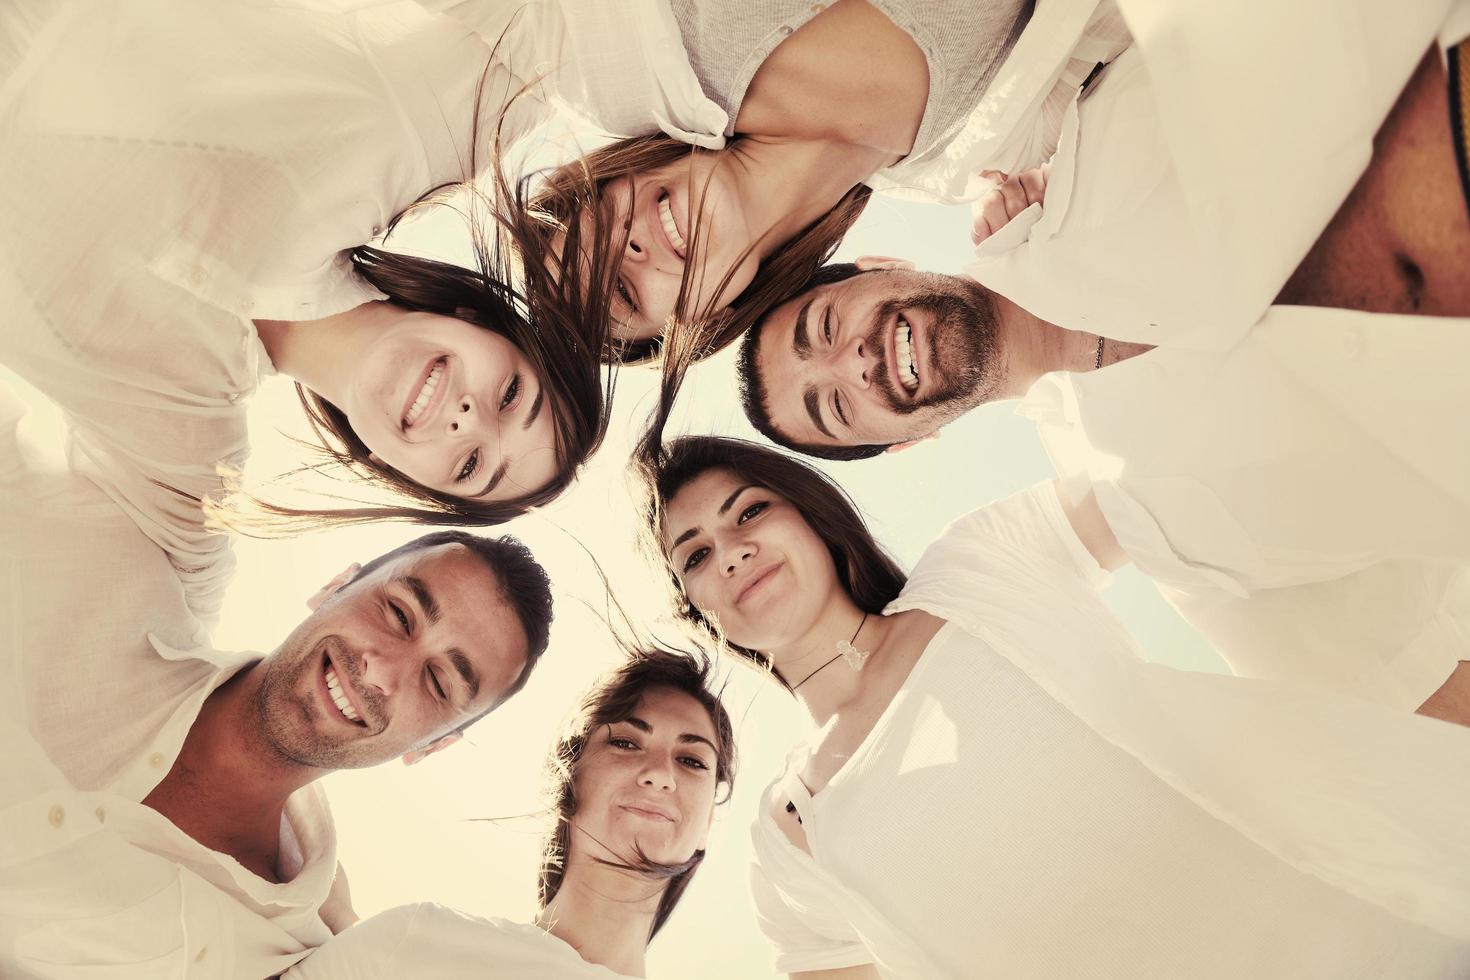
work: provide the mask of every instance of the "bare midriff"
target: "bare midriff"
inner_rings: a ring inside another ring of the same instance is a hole
[[[1373,156],[1367,170],[1277,298],[1276,303],[1346,308],[1366,311],[1449,316],[1470,316],[1470,214],[1459,183],[1449,120],[1446,75],[1438,50],[1432,48],[1421,62],[1375,138]]]

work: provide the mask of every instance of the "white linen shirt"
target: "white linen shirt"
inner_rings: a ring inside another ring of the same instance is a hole
[[[501,919],[476,917],[431,902],[394,908],[357,923],[293,967],[282,980],[396,980],[411,977],[415,980],[462,980],[469,977],[514,980],[629,980],[624,975],[583,959],[573,947],[538,926]]]
[[[255,334],[251,318],[302,320],[338,313],[382,296],[350,268],[347,251],[376,237],[393,217],[434,186],[470,176],[476,90],[486,78],[481,116],[489,121],[521,83],[476,35],[450,19],[430,16],[412,4],[135,0],[103,5],[30,0],[30,8],[0,13],[0,68],[0,305],[9,318],[0,336],[0,360],[61,405],[73,430],[72,464],[98,483],[167,554],[188,586],[191,608],[212,621],[233,565],[226,537],[203,528],[196,499],[221,486],[217,467],[238,468],[246,453],[245,401],[272,367]],[[534,93],[507,119],[506,139],[517,139],[546,112]],[[484,129],[478,163],[488,162]]]
[[[234,860],[195,841],[141,801],[170,770],[203,702],[212,691],[260,655],[212,650],[168,560],[94,484],[71,473],[35,470],[22,455],[15,428],[21,411],[8,389],[0,392],[0,547],[0,593],[6,606],[0,649],[0,758],[0,974],[9,977],[233,977],[273,975],[331,935],[319,914],[336,870],[334,831],[324,795],[314,784],[292,795],[282,821],[283,884],[266,882]]]
[[[1260,318],[1342,203],[1370,161],[1374,134],[1429,45],[1470,29],[1470,4],[1462,0],[1424,0],[1400,6],[1360,0],[1301,0],[1285,4],[1256,0],[1243,4],[1119,2],[1119,7],[1137,43],[1110,64],[1064,118],[1044,205],[1032,205],[978,247],[966,273],[1023,308],[1051,322],[1121,340],[1225,350]]]
[[[733,122],[723,108],[705,93],[691,65],[672,9],[662,0],[529,0],[420,0],[426,8],[445,12],[473,27],[482,37],[520,52],[518,61],[549,77],[556,102],[612,136],[644,135],[659,131],[696,146],[719,150]],[[1019,170],[1040,164],[1055,150],[1064,112],[1095,64],[1113,59],[1130,41],[1112,0],[1049,0],[1036,6],[1026,27],[962,127],[956,130],[940,153],[926,152],[923,160],[900,162],[875,174],[866,182],[876,190],[912,199],[950,203],[973,199],[992,185],[978,174],[983,169]]]
[[[1457,434],[1470,402],[1461,374],[1470,357],[1470,320],[1275,306],[1233,349],[1220,354],[1166,345],[1094,372],[1046,374],[1027,394],[1018,411],[1036,422],[1052,464],[1067,483],[1090,483],[1112,530],[1131,559],[1211,642],[1239,675],[1309,682],[1413,711],[1443,683],[1470,644],[1470,454]]]
[[[777,949],[776,970],[796,973],[873,963],[883,977],[1027,976],[1420,978],[1460,976],[1470,962],[1470,849],[1462,830],[1470,811],[1470,735],[1457,727],[1335,696],[1217,675],[1181,672],[1142,662],[1137,646],[1093,592],[1106,577],[1080,548],[1049,483],[978,511],[952,524],[924,554],[900,597],[885,612],[920,609],[947,620],[865,740],[819,793],[809,794],[798,777],[808,750],[800,747],[764,796],[755,825],[752,880],[760,924]],[[810,852],[795,847],[770,816],[787,799],[795,805]]]

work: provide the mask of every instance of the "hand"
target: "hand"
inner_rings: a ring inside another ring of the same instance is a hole
[[[980,197],[973,206],[972,242],[977,245],[992,235],[1032,204],[1043,202],[1052,164],[1046,163],[1039,167],[1011,176],[999,171],[982,171],[981,176],[1000,182],[999,186]]]

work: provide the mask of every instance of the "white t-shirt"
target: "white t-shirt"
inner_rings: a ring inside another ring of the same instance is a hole
[[[1452,977],[1470,966],[1470,849],[1462,830],[1470,808],[1470,737],[1455,727],[1342,699],[1223,676],[1179,672],[1147,664],[1092,590],[1101,575],[1076,544],[1049,483],[962,518],[927,551],[891,612],[918,607],[947,620],[865,740],[819,794],[809,795],[798,777],[807,749],[798,749],[764,798],[754,827],[753,887],[762,927],[777,949],[777,970],[795,972],[874,963],[883,976],[1294,977]],[[770,816],[788,800],[795,804],[811,854],[794,846]],[[1406,754],[1381,753],[1385,740]]]
[[[568,944],[535,925],[494,918],[479,918],[431,902],[394,908],[357,923],[286,972],[284,980],[465,980],[469,978],[502,978],[520,980],[629,980],[605,967],[587,962]]]
[[[6,313],[0,360],[61,405],[72,428],[71,464],[99,484],[169,557],[188,588],[189,605],[205,620],[214,619],[233,564],[226,537],[205,529],[195,499],[221,486],[216,466],[239,467],[248,449],[244,404],[271,367],[250,319],[301,320],[331,315],[383,296],[350,268],[347,251],[374,239],[394,216],[435,186],[470,176],[476,90],[485,79],[478,165],[486,165],[495,114],[524,81],[492,57],[488,44],[457,22],[428,14],[412,3],[215,0],[121,0],[115,4],[30,0],[0,12],[0,302]],[[550,112],[536,92],[516,105],[503,134],[511,142]]]
[[[1442,684],[1470,646],[1470,454],[1454,434],[1470,409],[1462,366],[1470,362],[1470,320],[1283,306],[1274,308],[1228,352],[1216,353],[1168,344],[1096,372],[1046,374],[1027,394],[1018,411],[1035,421],[1051,461],[1064,481],[1090,483],[1115,536],[1134,562],[1218,649],[1237,674],[1314,684],[1413,711]]]
[[[170,770],[201,706],[212,691],[261,655],[212,649],[166,556],[94,484],[72,473],[35,470],[22,453],[15,427],[24,411],[7,387],[0,389],[0,603],[0,833],[0,975],[7,977],[234,977],[274,975],[331,935],[318,912],[328,897],[336,869],[335,832],[324,794],[315,783],[296,792],[287,802],[281,828],[282,884],[263,880],[229,856],[202,846],[142,801]]]

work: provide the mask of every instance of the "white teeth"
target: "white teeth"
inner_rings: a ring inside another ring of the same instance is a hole
[[[905,325],[897,328],[895,338],[896,358],[900,382],[910,391],[916,390],[918,385],[918,377],[915,356],[913,352],[911,340],[912,336],[911,328]]]
[[[359,715],[342,693],[340,683],[332,667],[327,667],[325,676],[330,695],[334,703],[339,710],[348,720],[355,722],[360,720]]]
[[[442,360],[435,364],[425,381],[417,396],[404,416],[405,425],[412,425],[417,419],[431,398],[434,391],[444,370],[444,364]]]
[[[659,200],[659,211],[663,227],[669,239],[680,253],[686,252],[686,243],[679,231],[672,214],[670,197],[666,194],[662,194]]]

